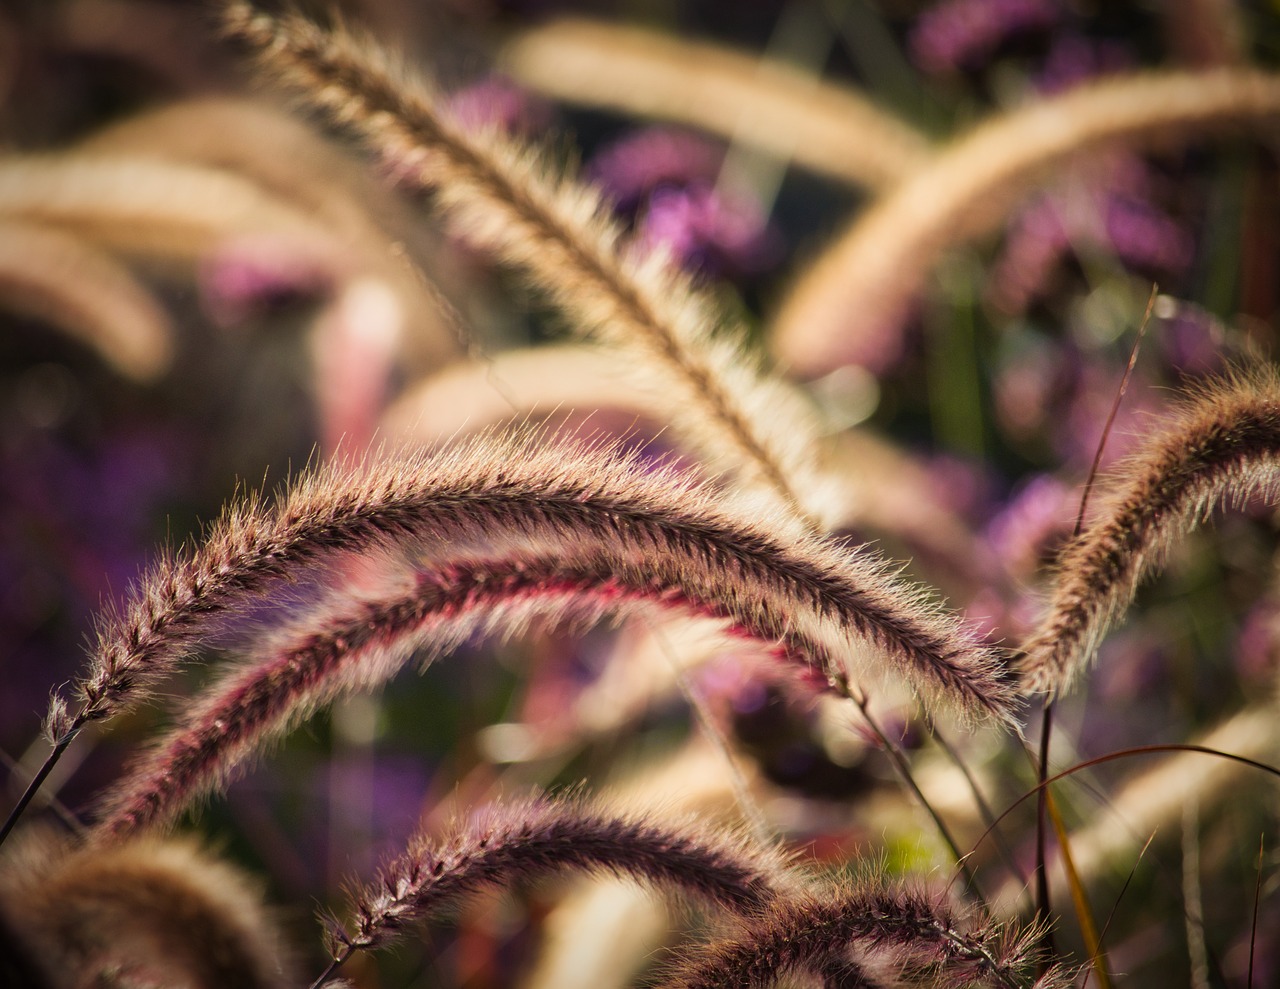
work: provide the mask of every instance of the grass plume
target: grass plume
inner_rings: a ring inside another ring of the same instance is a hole
[[[739,914],[758,914],[795,881],[780,871],[780,857],[729,834],[718,835],[699,828],[681,828],[648,820],[643,815],[610,813],[579,800],[554,800],[490,809],[443,841],[421,831],[411,837],[406,852],[383,866],[376,880],[352,891],[352,930],[333,925],[332,966],[318,984],[357,951],[383,947],[405,928],[451,912],[463,897],[485,887],[506,887],[564,873],[585,871],[625,876],[643,884]]]
[[[261,904],[261,893],[245,877],[189,840],[144,840],[106,849],[70,845],[67,840],[38,829],[17,838],[0,863],[0,911],[5,925],[21,938],[46,980],[48,989],[70,989],[90,985],[234,985],[252,989],[281,989],[293,985],[291,960],[282,952],[274,920]]]
[[[1280,461],[1280,379],[1270,367],[1236,374],[1198,389],[1112,478],[1112,494],[1084,530],[1062,552],[1046,615],[1026,644],[1019,664],[1024,691],[1058,694],[1068,689],[1090,662],[1105,631],[1130,605],[1139,584],[1159,566],[1173,543],[1225,501],[1239,503],[1251,495],[1268,496],[1276,491]]]
[[[815,488],[807,482],[813,430],[803,401],[782,383],[765,377],[745,355],[743,340],[714,332],[723,317],[660,253],[644,256],[625,248],[621,231],[607,216],[596,191],[556,174],[538,154],[492,131],[470,132],[450,119],[430,86],[390,60],[384,51],[340,25],[328,31],[297,15],[270,15],[241,0],[228,0],[223,9],[227,34],[251,46],[266,70],[338,124],[356,133],[407,186],[427,190],[464,238],[524,273],[571,317],[575,328],[629,350],[671,390],[671,406],[681,430],[703,450],[804,516],[818,511],[795,493]]]
[[[499,60],[522,83],[558,99],[681,123],[736,141],[742,141],[800,165],[852,184],[874,188],[890,187],[930,158],[930,144],[924,136],[856,91],[826,83],[784,63],[739,53],[721,46],[598,21],[569,18],[534,27],[507,43]]]
[[[955,138],[924,166],[893,187],[838,235],[795,284],[772,323],[772,348],[779,360],[806,377],[821,375],[842,364],[859,337],[894,330],[945,249],[996,231],[1027,192],[1074,156],[1113,147],[1146,148],[1178,147],[1221,132],[1270,129],[1280,117],[1280,76],[1260,70],[1226,68],[1202,72],[1168,71],[1107,78],[990,118]]]
[[[1031,936],[1011,938],[991,927],[971,932],[949,906],[934,895],[867,880],[852,887],[840,887],[782,899],[767,916],[749,921],[731,935],[687,955],[664,983],[665,989],[763,989],[787,974],[845,972],[854,985],[876,985],[875,966],[886,964],[896,970],[926,971],[942,985],[1026,985],[1020,971],[1028,962],[1034,941]]]
[[[401,243],[420,241],[399,200],[362,167],[363,163],[297,117],[245,98],[211,97],[180,101],[103,127],[75,145],[73,154],[87,158],[144,158],[226,173],[249,183],[324,228],[325,236],[309,242],[324,244],[339,278],[375,275],[393,288],[411,323],[404,356],[411,369],[435,368],[457,355],[458,336],[438,306],[438,293],[421,268],[412,264]]]
[[[68,231],[118,251],[160,261],[172,266],[191,265],[221,239],[234,234],[252,232],[285,233],[329,244],[329,234],[297,209],[245,179],[220,169],[138,156],[86,155],[35,155],[0,159],[0,217]]]
[[[79,686],[91,713],[119,706],[127,693],[171,666],[223,609],[338,549],[370,552],[396,541],[421,555],[416,586],[400,597],[322,608],[264,646],[255,659],[227,680],[126,786],[116,788],[116,805],[99,831],[120,834],[170,816],[270,736],[349,688],[383,682],[419,647],[447,648],[468,631],[512,622],[534,609],[543,613],[586,608],[593,616],[645,603],[716,619],[843,684],[853,676],[883,676],[883,660],[924,697],[972,717],[1003,721],[1011,718],[1012,691],[996,654],[968,638],[958,624],[893,579],[875,557],[820,539],[725,508],[707,490],[607,451],[565,450],[514,439],[483,438],[436,458],[351,471],[325,469],[299,482],[272,510],[253,507],[229,514],[199,550],[163,565],[135,594],[130,606],[104,628],[94,673]]]
[[[125,267],[104,252],[71,233],[30,223],[0,220],[0,306],[39,319],[94,348],[118,373],[139,383],[154,380],[168,368],[173,356],[173,331],[168,316],[147,288]]]

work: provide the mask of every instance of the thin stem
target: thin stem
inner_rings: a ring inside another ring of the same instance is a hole
[[[1114,919],[1119,906],[1136,873],[1137,868],[1155,837],[1154,831],[1147,839],[1135,860],[1115,900],[1099,935],[1097,950],[1100,955],[1102,951],[1102,945]],[[1095,967],[1091,964],[1085,971],[1080,989],[1087,989],[1089,980],[1093,973]]]
[[[347,944],[342,951],[336,953],[324,971],[310,984],[309,989],[320,989],[355,952],[355,947]]]
[[[1233,762],[1259,770],[1280,779],[1280,768],[1242,755],[1192,743],[1158,743],[1125,748],[1085,760],[1055,774],[1018,797],[995,819],[996,826],[1018,807],[1047,786],[1091,768],[1112,761],[1146,755],[1182,752],[1202,754]],[[969,854],[971,855],[993,831],[989,828],[975,843]]]
[[[1128,361],[1100,437],[1082,493],[1072,538],[1078,538],[1082,532],[1089,497],[1095,482],[1107,441],[1111,432],[1122,401],[1135,368],[1138,355],[1158,294],[1158,284],[1153,283],[1146,307],[1129,354]]]
[[[943,751],[963,775],[971,792],[984,824],[991,828],[995,821],[994,812],[983,794],[976,778],[957,749],[948,742],[935,725],[931,724],[930,730],[935,742]],[[996,843],[1000,854],[1009,868],[1025,885],[1028,881],[1007,843],[997,829],[995,833]]]
[[[858,708],[864,720],[874,733],[888,755],[895,770],[933,821],[940,835],[955,859],[957,865],[964,877],[967,885],[985,903],[985,898],[973,872],[945,821],[920,788],[911,771],[910,765],[900,747],[892,741],[870,712],[868,698],[846,687],[843,692]]]
[[[1037,776],[1039,786],[1037,800],[1036,859],[1036,915],[1039,920],[1046,921],[1050,912],[1050,895],[1046,864],[1046,817],[1048,809],[1049,791],[1046,784],[1052,729],[1053,700],[1051,699],[1044,704]],[[1073,538],[1078,538],[1082,532],[1089,497],[1096,480],[1106,444],[1135,367],[1141,344],[1152,313],[1158,293],[1158,285],[1153,283],[1146,306],[1131,348],[1126,367],[1101,433],[1082,493],[1073,531]],[[1051,953],[1054,949],[1052,930],[1048,930],[1045,937]]]
[[[1256,876],[1252,912],[1248,969],[1248,973],[1246,985],[1247,989],[1252,989],[1259,904],[1264,852],[1265,835],[1260,833],[1258,868]]]
[[[83,835],[85,831],[84,826],[76,814],[55,796],[46,797],[46,804],[62,822],[69,832],[78,835]],[[0,748],[0,760],[13,776],[17,776],[22,768],[18,760]]]
[[[1037,789],[1036,864],[1035,870],[1036,888],[1036,919],[1041,922],[1047,922],[1051,909],[1046,860],[1046,849],[1047,839],[1046,826],[1048,795],[1047,777],[1052,726],[1053,702],[1049,701],[1044,706],[1042,714],[1042,726],[1037,767]],[[1048,928],[1045,939],[1051,956],[1055,951],[1052,930]]]
[[[62,755],[82,726],[81,722],[76,722],[71,733],[65,736],[55,746],[40,768],[30,781],[19,800],[0,828],[0,845],[6,839],[33,798],[55,766]]]

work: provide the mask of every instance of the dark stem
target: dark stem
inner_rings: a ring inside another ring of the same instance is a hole
[[[963,775],[970,789],[984,825],[992,829],[996,824],[994,812],[982,793],[977,781],[958,751],[941,735],[936,726],[930,723],[930,731],[934,740]],[[994,828],[994,836],[999,852],[1005,863],[1024,885],[1028,885],[1028,880],[998,828]]]
[[[1046,845],[1047,841],[1046,826],[1048,787],[1048,768],[1052,722],[1053,702],[1049,701],[1044,706],[1042,716],[1042,728],[1040,740],[1037,779],[1036,863],[1035,871],[1036,887],[1036,920],[1046,925],[1046,940],[1048,954],[1042,965],[1041,975],[1055,951],[1052,929],[1047,924],[1050,913],[1050,895],[1046,862]]]
[[[0,830],[0,844],[5,840],[70,743],[79,731],[79,725],[76,725],[58,742],[24,791],[18,802],[8,816]]]
[[[843,692],[858,708],[863,718],[884,748],[898,774],[931,818],[956,861],[957,866],[964,877],[967,885],[982,902],[986,901],[974,874],[953,835],[943,819],[924,794],[915,780],[908,761],[897,744],[891,740],[871,714],[867,699],[844,685]]]
[[[1253,980],[1255,951],[1259,903],[1263,864],[1265,835],[1260,835],[1258,863],[1252,911],[1248,968],[1248,973],[1246,985],[1247,989],[1253,989]]]
[[[335,954],[326,968],[310,985],[308,989],[320,989],[355,952],[356,947],[348,943],[339,953]]]
[[[1055,948],[1052,929],[1047,927],[1050,910],[1050,897],[1046,863],[1046,831],[1048,762],[1051,736],[1053,703],[1050,699],[1043,708],[1037,781],[1036,873],[1036,919],[1046,923],[1046,941],[1051,958]],[[1073,538],[1078,538],[1082,532],[1089,497],[1094,485],[1108,438],[1134,370],[1142,341],[1158,295],[1158,285],[1153,283],[1146,307],[1129,354],[1127,364],[1099,440],[1083,490],[1073,531]],[[1041,975],[1048,962],[1042,964]]]
[[[71,834],[82,836],[86,830],[83,824],[74,812],[55,796],[46,798],[47,806],[51,809]],[[0,760],[13,777],[17,777],[26,774],[21,772],[22,768],[17,760],[6,751],[0,748]]]

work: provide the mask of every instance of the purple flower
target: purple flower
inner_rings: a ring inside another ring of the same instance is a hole
[[[285,307],[322,298],[332,290],[339,273],[337,260],[298,238],[273,235],[255,235],[230,239],[202,261],[198,275],[201,308],[213,324],[224,329],[234,328]]]
[[[1280,658],[1280,603],[1273,598],[1267,598],[1255,604],[1245,617],[1237,639],[1233,654],[1235,658],[1235,669],[1245,683],[1259,685],[1271,683]]]
[[[600,188],[620,213],[632,213],[656,188],[668,186],[681,187],[698,181],[713,182],[718,174],[723,160],[723,150],[716,144],[691,132],[671,127],[654,126],[637,131],[607,145],[594,155],[585,169],[585,177]]]
[[[448,98],[448,111],[459,124],[470,130],[493,128],[508,134],[530,135],[550,124],[551,114],[549,105],[535,97],[505,76],[493,75],[456,91]]]
[[[1155,315],[1159,321],[1153,328],[1160,347],[1164,350],[1166,360],[1171,367],[1185,373],[1199,375],[1220,371],[1223,367],[1227,337],[1226,329],[1222,322],[1210,312],[1194,304],[1162,297],[1158,301]]]
[[[765,270],[778,259],[780,247],[776,233],[770,229],[759,205],[744,197],[725,195],[702,182],[680,189],[663,187],[655,190],[639,224],[637,241],[644,249],[664,249],[679,266],[713,275],[728,272],[750,274]]]
[[[1108,198],[1105,209],[1105,233],[1111,247],[1119,259],[1129,266],[1176,275],[1184,273],[1193,261],[1194,245],[1190,234],[1175,220],[1148,201],[1113,196]]]
[[[1118,631],[1099,645],[1097,667],[1092,676],[1093,687],[1100,700],[1122,703],[1161,696],[1169,680],[1169,655],[1157,635],[1149,628],[1137,627]]]
[[[1052,28],[1062,20],[1063,10],[1055,0],[946,0],[922,14],[915,23],[908,40],[911,57],[924,71],[938,73],[980,65],[1007,40],[1016,36]]]
[[[938,454],[927,458],[926,467],[933,480],[933,492],[939,503],[948,506],[959,515],[972,518],[983,514],[992,498],[992,478],[982,464],[948,454]]]
[[[1025,208],[1013,224],[1007,236],[1005,246],[989,277],[986,292],[987,300],[1002,312],[1012,314],[1023,312],[1040,296],[1046,292],[1068,247],[1068,238],[1057,208],[1046,197]]]
[[[1093,460],[1115,401],[1123,371],[1120,367],[1086,366],[1078,388],[1065,413],[1051,420],[1056,427],[1054,443],[1062,459],[1071,470],[1087,470]],[[1151,382],[1144,380],[1140,370],[1130,382],[1110,430],[1099,466],[1102,470],[1136,450],[1150,429],[1152,415],[1161,411],[1161,404],[1153,400]]]
[[[1091,40],[1075,33],[1065,33],[1056,36],[1043,64],[1035,78],[1036,89],[1043,95],[1063,92],[1096,77],[1113,74],[1130,69],[1134,63],[1133,55],[1119,42]]]
[[[1005,603],[997,591],[991,588],[980,588],[963,609],[963,614],[974,638],[983,643],[994,644],[999,642],[1007,635],[1009,628]]]
[[[1194,241],[1185,228],[1139,192],[1117,194],[1108,182],[1105,193],[1099,179],[1097,196],[1084,195],[1067,200],[1059,196],[1046,196],[1025,209],[1012,228],[988,283],[987,297],[994,306],[1006,313],[1020,313],[1050,290],[1053,276],[1063,258],[1070,252],[1082,254],[1100,251],[1110,253],[1129,268],[1169,275],[1181,275],[1189,268],[1194,256]],[[1127,178],[1121,168],[1119,178]]]
[[[718,180],[724,152],[719,146],[696,134],[670,127],[648,127],[604,147],[589,163],[585,173],[614,205],[615,213],[634,224],[637,246],[644,250],[664,250],[680,267],[712,275],[759,273],[781,260],[781,242],[759,203],[746,191],[726,187]]]
[[[1051,475],[1042,474],[1034,476],[1020,486],[1011,498],[988,524],[985,535],[996,557],[1001,560],[1013,575],[1024,576],[1034,572],[1044,560],[1055,543],[1071,532],[1079,501],[1079,492]]]

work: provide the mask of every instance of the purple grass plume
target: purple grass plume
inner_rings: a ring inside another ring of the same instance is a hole
[[[465,896],[484,888],[503,888],[573,872],[613,874],[738,915],[756,915],[799,882],[781,855],[738,836],[691,825],[682,828],[634,814],[613,814],[579,799],[538,800],[484,811],[443,841],[421,831],[412,836],[405,852],[382,867],[376,879],[351,891],[351,928],[330,922],[332,966],[318,984],[357,951],[382,948],[411,927],[451,913]]]

